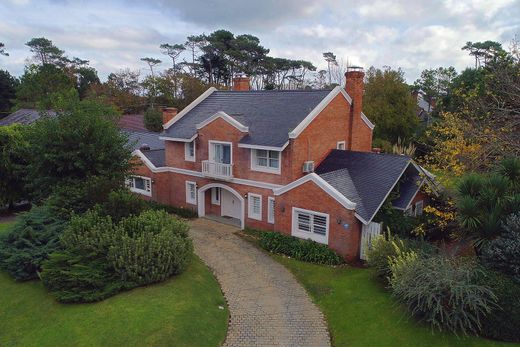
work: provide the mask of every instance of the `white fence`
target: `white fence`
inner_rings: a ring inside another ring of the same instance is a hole
[[[381,234],[381,224],[379,223],[372,222],[367,225],[363,225],[362,230],[360,245],[360,259],[367,260],[367,252],[371,246],[372,240]]]

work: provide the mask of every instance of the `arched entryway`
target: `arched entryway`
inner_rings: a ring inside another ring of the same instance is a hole
[[[207,203],[206,193],[211,195],[211,189],[216,188],[220,189],[219,193],[220,215],[236,218],[240,220],[240,228],[244,230],[245,224],[244,214],[245,208],[245,200],[236,190],[224,184],[218,183],[210,183],[198,189],[198,213],[199,217],[206,216],[206,201]]]

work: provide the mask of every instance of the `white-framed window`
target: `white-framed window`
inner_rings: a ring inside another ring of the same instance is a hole
[[[192,204],[196,204],[197,202],[197,187],[195,182],[190,181],[186,181],[186,202]]]
[[[417,201],[415,204],[415,216],[419,216],[423,214],[423,201],[421,200],[422,201]]]
[[[220,205],[220,198],[221,192],[219,187],[213,187],[215,188],[211,188],[211,203],[215,205]]]
[[[248,196],[248,217],[252,219],[261,220],[262,220],[262,196],[257,194],[249,193]]]
[[[281,152],[271,150],[251,149],[251,169],[255,171],[260,171],[280,174],[281,170]]]
[[[292,234],[293,236],[305,239],[310,239],[323,244],[328,244],[329,220],[329,215],[324,213],[293,207],[292,212]]]
[[[268,218],[268,223],[274,224],[275,220],[275,198],[273,197],[268,197],[268,213],[267,220]]]
[[[404,212],[405,215],[408,216],[413,216],[413,211],[412,206],[409,206]]]
[[[337,142],[337,149],[340,150],[345,150],[346,148],[346,142],[344,141],[341,141]]]
[[[125,181],[126,186],[133,192],[144,195],[148,196],[152,196],[152,187],[151,189],[152,182],[151,178],[147,177],[139,176],[132,176],[128,178]]]
[[[232,157],[232,142],[227,142],[210,140],[208,143],[209,145],[209,157],[210,161],[217,163],[228,164],[233,164]]]
[[[185,143],[185,160],[188,161],[195,161],[195,149],[196,151],[195,144],[195,140],[193,140],[193,141]]]

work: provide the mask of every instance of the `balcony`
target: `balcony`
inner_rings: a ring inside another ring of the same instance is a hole
[[[202,163],[202,172],[204,176],[218,179],[227,180],[231,179],[233,176],[232,167],[234,166],[231,164],[227,164],[215,162],[207,160],[203,160]]]

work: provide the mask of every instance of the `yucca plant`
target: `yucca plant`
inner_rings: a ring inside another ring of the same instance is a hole
[[[467,238],[473,240],[478,252],[486,242],[499,236],[503,231],[503,223],[508,215],[520,211],[520,194],[518,188],[518,180],[520,177],[520,161],[517,157],[513,159],[505,159],[500,165],[495,172],[487,175],[477,174],[470,174],[462,178],[458,185],[458,197],[457,201],[458,219],[461,229],[458,236],[462,238]]]

